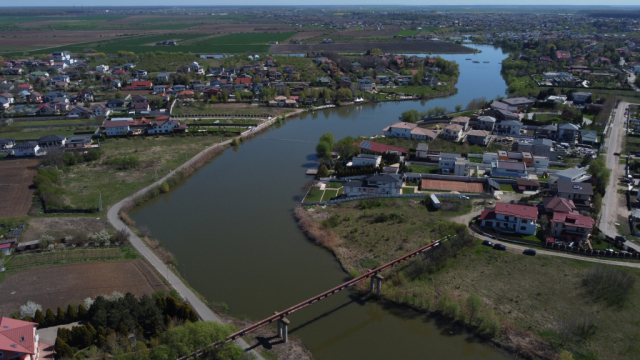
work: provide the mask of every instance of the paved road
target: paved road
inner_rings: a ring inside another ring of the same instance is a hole
[[[126,226],[120,219],[118,214],[123,206],[128,202],[152,188],[159,185],[174,173],[172,172],[156,182],[139,191],[115,204],[108,211],[107,218],[117,231],[124,230],[129,234],[131,243],[136,249],[176,290],[182,297],[188,301],[202,320],[223,323],[194,293],[178,277],[174,275],[160,259],[145,245],[141,239]],[[173,171],[178,171],[190,165],[207,152],[213,150],[217,147],[229,144],[231,139],[222,143],[209,147]],[[253,354],[257,360],[266,360],[254,350],[249,350],[250,346],[242,339],[237,339],[236,344]],[[262,123],[258,129],[269,125],[272,121]]]
[[[611,126],[611,133],[606,142],[607,146],[606,161],[607,166],[612,169],[609,184],[606,190],[606,194],[616,194],[618,179],[625,174],[622,166],[618,166],[619,161],[619,157],[613,155],[616,153],[620,153],[622,149],[623,139],[626,134],[626,124],[625,109],[629,104],[625,102],[621,102],[617,108],[615,116]],[[605,195],[603,199],[603,205],[601,213],[601,217],[600,226],[604,233],[612,237],[619,235],[615,226],[619,212],[624,213],[625,217],[629,215],[627,209],[619,209],[617,196]],[[640,251],[640,246],[630,241],[625,244],[637,251]]]

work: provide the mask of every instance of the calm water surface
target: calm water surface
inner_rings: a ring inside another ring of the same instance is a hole
[[[424,110],[436,106],[444,106],[451,110],[458,104],[465,106],[473,98],[484,96],[489,99],[505,93],[506,86],[499,73],[500,62],[507,56],[490,46],[481,46],[482,55],[442,55],[448,60],[455,60],[460,64],[459,93],[453,97],[422,102],[418,101],[374,104],[333,109],[304,114],[249,141],[235,149],[231,149],[200,170],[183,185],[132,212],[132,218],[140,225],[146,225],[179,260],[179,270],[192,286],[209,300],[227,302],[233,316],[245,315],[253,319],[261,319],[346,281],[346,276],[331,253],[309,242],[300,232],[292,216],[307,169],[316,167],[314,148],[320,135],[331,131],[337,139],[347,136],[374,135],[397,120],[401,112],[410,109]],[[505,355],[462,334],[458,335],[415,312],[399,309],[388,309],[374,302],[362,302],[345,291],[290,316],[290,333],[304,341],[316,359],[508,359]],[[465,58],[471,58],[482,62],[476,65]]]

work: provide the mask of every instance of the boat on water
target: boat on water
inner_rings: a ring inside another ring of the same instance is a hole
[[[471,61],[474,63],[481,63],[478,61]]]
[[[467,58],[466,60],[473,60],[471,58]]]
[[[353,100],[355,104],[356,103],[360,103],[364,102],[364,99],[362,98],[357,98]]]
[[[489,63],[489,61],[483,61],[483,63]]]

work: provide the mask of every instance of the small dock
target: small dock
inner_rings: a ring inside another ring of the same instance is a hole
[[[317,175],[318,171],[317,169],[307,169],[306,174],[307,175]]]

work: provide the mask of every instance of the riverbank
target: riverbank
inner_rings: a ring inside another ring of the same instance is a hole
[[[640,347],[630,345],[624,340],[634,336],[634,325],[640,318],[637,314],[640,292],[635,287],[622,306],[616,306],[593,297],[584,284],[601,265],[574,260],[546,256],[528,257],[516,253],[495,251],[476,240],[468,243],[449,257],[429,256],[413,261],[385,275],[382,290],[382,301],[408,307],[431,316],[441,316],[447,319],[446,323],[464,328],[514,355],[530,358],[555,359],[563,350],[572,353],[575,358],[624,359],[636,359]],[[353,276],[416,248],[441,234],[446,234],[461,225],[467,233],[465,220],[469,216],[443,212],[430,212],[415,200],[386,199],[377,203],[355,202],[319,207],[300,207],[295,210],[299,226],[313,241],[330,249],[336,256],[345,270]],[[636,269],[621,270],[636,280],[640,280],[640,272]],[[357,287],[361,295],[368,293],[368,283]],[[474,209],[483,207],[481,202],[475,202],[470,206]],[[486,331],[493,329],[497,331],[492,335]],[[484,311],[482,316],[477,315],[479,310]]]
[[[243,133],[239,137],[209,147],[196,155],[164,177],[120,201],[109,209],[107,215],[109,221],[117,231],[125,231],[129,234],[131,243],[136,249],[174,288],[185,299],[189,302],[202,320],[208,321],[223,322],[223,320],[206,305],[202,296],[189,286],[181,277],[174,266],[172,257],[167,256],[162,249],[158,247],[153,250],[137,235],[141,232],[134,227],[134,223],[129,219],[127,212],[136,206],[141,204],[166,191],[162,189],[163,185],[171,183],[175,186],[213,159],[239,139],[249,139],[264,131],[280,119],[273,118],[257,126],[253,131],[249,130]],[[265,345],[262,338],[256,337],[251,339],[251,345],[241,338],[235,342],[244,349],[253,353],[256,359],[264,359],[261,355],[253,350],[256,346]],[[309,353],[306,349],[300,348],[302,342],[292,341],[286,345],[286,349],[281,353],[298,355]],[[276,338],[272,330],[270,338]],[[286,116],[293,116],[299,113],[291,113]]]

